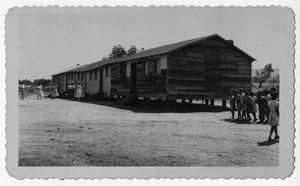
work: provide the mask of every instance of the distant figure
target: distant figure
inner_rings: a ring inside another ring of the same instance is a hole
[[[258,104],[259,116],[259,123],[264,123],[265,119],[265,109],[267,106],[267,102],[264,96],[263,96],[261,91],[258,91],[257,96],[256,103]]]
[[[56,83],[53,84],[55,85],[52,85],[51,99],[51,100],[57,98],[59,95],[58,91],[58,87]]]
[[[84,87],[83,83],[81,84],[82,90],[81,98],[83,98],[81,99],[85,98],[85,94]]]
[[[19,89],[21,96],[21,100],[25,100],[24,99],[26,93],[25,90],[25,86],[22,81],[20,86],[19,84]]]
[[[245,100],[246,100],[246,98],[244,92],[242,88],[241,87],[238,91],[240,103],[240,111],[242,112],[240,120],[247,119],[246,116],[246,112],[247,108]]]
[[[235,97],[236,95],[237,97],[237,92],[235,91],[236,92],[232,91],[234,92],[229,91],[229,96],[230,106],[232,117],[231,116],[230,121],[233,121],[235,119],[235,115],[234,111],[236,110]]]
[[[246,121],[249,122],[251,121],[250,113],[253,113],[253,107],[251,99],[249,95],[249,92],[247,91],[246,90],[245,95],[246,99],[245,97],[246,112]]]
[[[265,98],[267,103],[271,100],[271,97],[268,90],[263,90],[263,94]],[[270,108],[268,107],[268,103],[265,108],[265,112],[267,120],[266,119],[265,123],[268,123]]]
[[[69,97],[72,101],[74,98],[75,86],[72,82],[71,84],[70,89],[70,95]]]
[[[68,83],[67,88],[67,95],[68,99],[71,99],[71,84]]]
[[[76,82],[75,86],[74,84],[73,93],[73,101],[76,96],[77,89],[78,87],[78,83]]]
[[[36,85],[37,95],[37,100],[40,100],[38,99],[42,100],[42,98],[44,95],[42,90],[43,86],[38,83],[37,87]]]
[[[250,91],[249,96],[251,100],[252,108],[252,112],[253,110],[252,114],[254,118],[253,122],[256,122],[257,120],[256,113],[257,111],[257,107],[256,102],[257,98],[255,97],[253,92],[251,92]]]
[[[80,83],[78,85],[77,83],[76,94],[75,92],[75,97],[79,102],[82,96],[82,87]]]
[[[271,138],[274,130],[275,134],[275,139],[279,139],[279,136],[277,131],[277,127],[279,124],[279,102],[276,100],[278,96],[278,94],[273,92],[272,94],[271,92],[271,101],[268,102],[268,106],[270,109],[269,117],[268,122],[269,125],[271,125],[270,134],[268,140],[269,141],[273,140]]]

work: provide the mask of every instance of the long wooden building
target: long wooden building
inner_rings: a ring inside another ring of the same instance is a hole
[[[167,100],[184,99],[225,99],[229,90],[233,90],[241,88],[245,90],[251,90],[251,75],[252,63],[255,59],[234,45],[232,40],[227,40],[216,34],[208,36],[189,40],[146,50],[136,54],[109,60],[104,60],[89,64],[80,66],[62,71],[53,75],[53,82],[59,84],[59,91],[64,91],[67,87],[67,83],[83,83],[85,87],[85,91],[88,96],[97,95],[105,97],[115,95],[124,97],[128,97],[132,96],[148,98],[155,98]]]

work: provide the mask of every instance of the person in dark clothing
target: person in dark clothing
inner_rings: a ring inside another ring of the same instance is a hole
[[[265,119],[265,108],[267,105],[267,103],[265,97],[263,96],[261,91],[258,91],[257,96],[257,98],[256,103],[258,104],[259,114],[259,123],[264,123]]]

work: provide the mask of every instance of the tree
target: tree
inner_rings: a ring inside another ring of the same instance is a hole
[[[118,46],[113,46],[111,54],[109,55],[109,59],[113,59],[115,58],[122,57],[127,54],[127,53],[124,47],[119,44]]]
[[[141,52],[145,51],[145,49],[143,47],[138,51]]]
[[[26,85],[31,85],[33,83],[29,80],[27,79],[23,79],[25,80],[19,81]]]
[[[129,50],[126,51],[124,46],[121,46],[120,44],[117,46],[113,46],[112,51],[108,58],[104,57],[103,56],[102,60],[112,59],[116,58],[130,55],[135,54],[138,52],[141,52],[145,50],[146,49],[142,48],[139,51],[138,48],[134,45],[132,45]]]
[[[137,53],[137,49],[135,45],[132,45],[128,51],[127,49],[127,55],[137,54],[135,53]]]
[[[45,87],[49,84],[51,80],[49,79],[43,79],[43,78],[39,80],[39,83],[44,87]]]
[[[274,69],[272,67],[272,63],[268,64],[262,69],[258,70],[256,70],[256,76],[259,80],[259,88],[263,87],[262,86],[263,81],[264,82],[271,77],[272,72],[274,72]]]

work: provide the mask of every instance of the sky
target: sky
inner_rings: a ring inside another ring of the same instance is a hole
[[[209,35],[217,34],[226,39],[233,39],[236,46],[257,60],[251,64],[253,69],[263,68],[267,63],[272,63],[273,68],[279,68],[287,62],[293,61],[294,29],[293,13],[290,9],[281,7],[213,7],[159,7],[143,8],[133,7],[129,8],[121,7],[65,8],[51,7],[53,8],[43,8],[33,9],[19,16],[18,22],[19,64],[19,80],[27,79],[31,80],[43,78],[50,79],[51,75],[64,69],[77,64],[86,64],[96,62],[109,55],[113,46],[120,44],[128,49],[133,45],[147,49],[177,42]]]

